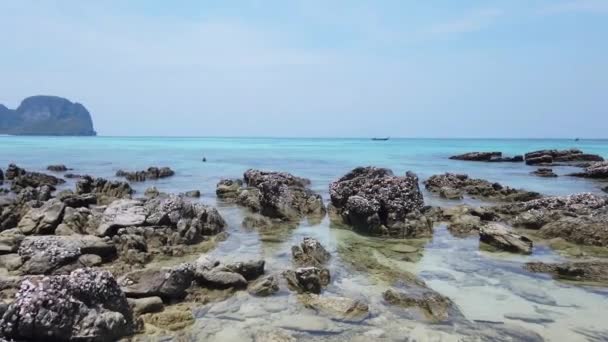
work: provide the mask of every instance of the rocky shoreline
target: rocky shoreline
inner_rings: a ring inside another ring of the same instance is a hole
[[[291,266],[278,272],[266,273],[269,260],[216,260],[206,255],[228,236],[227,223],[217,208],[199,203],[200,192],[192,191],[185,194],[164,194],[152,187],[139,197],[129,183],[172,176],[175,172],[167,167],[151,167],[144,171],[116,173],[128,181],[114,181],[85,175],[77,177],[73,190],[57,190],[66,180],[54,175],[28,171],[11,163],[5,170],[0,169],[0,183],[5,191],[0,194],[0,336],[8,340],[33,340],[37,339],[106,341],[146,334],[152,326],[165,331],[181,330],[195,322],[192,308],[200,302],[221,301],[241,293],[263,298],[277,295],[285,291],[294,295],[299,304],[341,322],[362,322],[372,315],[369,304],[359,299],[326,294],[326,288],[332,284],[332,253],[317,240],[307,236],[291,248]],[[334,226],[383,241],[412,241],[432,238],[437,224],[444,224],[455,237],[478,236],[480,248],[487,252],[532,254],[537,243],[563,241],[565,245],[604,249],[608,247],[608,196],[586,193],[567,196],[549,196],[459,174],[446,173],[432,176],[422,182],[412,171],[398,176],[388,169],[369,166],[355,168],[329,185],[329,203],[311,189],[309,180],[284,172],[248,169],[241,179],[224,179],[215,186],[217,199],[229,206],[238,206],[247,211],[241,226],[261,233],[296,228],[301,220],[320,221],[327,215]],[[368,272],[383,272],[388,282],[380,300],[387,306],[417,320],[434,323],[454,324],[481,335],[489,328],[483,324],[467,320],[453,301],[432,289],[414,274],[387,269],[370,261],[358,262],[364,255],[350,247],[339,247],[340,257],[348,256],[354,268]],[[551,264],[531,261],[521,267],[522,271],[543,273],[563,280],[608,284],[605,274],[608,262],[597,259],[573,259],[567,263]],[[579,177],[604,178],[606,162],[577,150],[559,151],[547,150],[525,154],[526,164],[589,163]],[[465,205],[442,207],[426,206],[420,186],[421,182],[431,195],[457,201],[466,196],[482,199],[494,204],[480,207]],[[519,158],[504,158],[500,152],[459,155],[451,159],[496,162],[524,162]],[[543,340],[536,333],[502,327],[500,340],[525,337],[530,340]],[[418,248],[396,243],[390,251],[413,259]],[[263,336],[288,341],[294,338],[279,332],[265,332]],[[58,163],[47,168],[58,175],[70,169]],[[176,260],[161,267],[158,260]]]

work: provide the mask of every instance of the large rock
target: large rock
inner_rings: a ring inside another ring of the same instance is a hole
[[[601,156],[592,154],[587,154],[578,149],[558,150],[552,149],[554,150],[542,150],[530,152],[525,154],[526,164],[530,165],[547,164],[574,164],[584,162],[590,162],[601,161],[605,160]]]
[[[321,267],[328,262],[331,256],[323,246],[315,239],[309,237],[305,237],[300,245],[292,246],[292,256],[295,264],[299,267]]]
[[[122,170],[117,171],[116,174],[117,177],[125,177],[129,181],[138,182],[163,178],[169,177],[174,175],[176,173],[168,167],[156,167],[152,166],[146,170],[130,172]]]
[[[572,176],[589,178],[604,179],[608,179],[608,161],[604,161],[602,162],[596,162],[585,168],[583,172],[579,172],[570,174]]]
[[[608,245],[608,211],[604,210],[593,215],[578,217],[564,217],[546,224],[540,229],[540,234],[547,238],[551,238],[560,237],[570,242],[583,245],[604,247]]]
[[[54,187],[65,182],[62,178],[58,178],[54,176],[42,173],[36,172],[29,172],[29,171],[15,177],[11,186],[11,190],[18,192],[23,189],[29,187],[33,188],[37,188],[43,186],[48,186],[54,189]]]
[[[449,158],[455,160],[478,161],[489,161],[492,159],[497,158],[501,158],[502,156],[502,152],[468,152],[470,153],[466,153],[459,155],[452,156]]]
[[[76,268],[86,266],[86,261],[79,259],[83,256],[88,255],[95,255],[107,260],[116,254],[116,250],[114,246],[110,241],[93,236],[87,235],[72,235],[68,236],[34,236],[26,237],[21,243],[18,250],[19,255],[23,261],[23,265],[20,270],[24,274],[42,274],[67,273]]]
[[[0,185],[2,185],[4,180],[4,175],[2,170],[0,167]]]
[[[87,136],[96,135],[90,113],[87,110],[81,103],[74,103],[64,98],[53,96],[45,96],[39,95],[29,97],[23,100],[17,109],[11,110],[0,104],[0,134],[23,135],[68,135]]]
[[[407,285],[402,289],[389,289],[383,293],[384,300],[389,304],[399,306],[405,308],[416,308],[420,310],[425,318],[433,322],[441,322],[449,320],[461,314],[454,303],[448,298],[431,289],[424,286],[412,285]]]
[[[331,318],[338,321],[353,322],[361,322],[370,316],[368,305],[361,301],[345,297],[331,296],[322,296],[314,294],[305,294],[298,297],[299,301],[305,306]]]
[[[0,321],[0,333],[9,339],[22,340],[38,340],[73,341],[77,340],[98,341],[114,341],[135,333],[137,328],[133,314],[125,296],[112,276],[109,272],[90,269],[78,269],[67,275],[27,279],[23,281],[15,300],[10,305]]]
[[[450,189],[457,190],[466,193],[471,196],[486,199],[508,202],[526,201],[542,197],[539,193],[516,189],[496,183],[492,183],[486,180],[470,178],[467,174],[463,174],[444,173],[446,174],[434,175],[424,182],[426,189],[435,193],[444,193]]]
[[[578,262],[554,263],[552,264],[540,262],[531,262],[526,264],[525,268],[530,271],[540,273],[548,273],[558,279],[576,281],[599,282],[604,283],[608,283],[608,263],[601,261],[576,261]]]
[[[7,169],[6,172],[6,179],[9,180],[13,180],[19,176],[24,175],[27,171],[19,167],[16,164],[12,163],[10,164],[9,164]]]
[[[422,216],[420,212],[423,206],[423,198],[419,188],[417,176],[410,172],[403,176],[395,176],[390,169],[371,167],[360,167],[353,170],[338,180],[330,184],[329,188],[333,210],[343,222],[351,226],[357,231],[372,235],[382,235],[402,238],[428,236],[432,235],[432,223]]]
[[[480,241],[486,243],[499,249],[511,252],[526,254],[531,254],[532,252],[533,244],[531,240],[524,236],[513,233],[504,225],[496,223],[488,223],[488,224],[480,228],[479,234],[480,236]]]
[[[21,232],[25,234],[52,234],[61,221],[62,220],[65,208],[65,204],[57,199],[53,199],[48,201],[39,208],[31,208],[19,222],[18,227]]]
[[[290,270],[283,272],[283,276],[286,280],[289,288],[293,291],[300,293],[312,293],[317,294],[321,293],[322,288],[328,285],[330,281],[330,275],[329,270],[315,267],[302,267],[304,268],[299,268],[294,271]]]
[[[127,182],[111,181],[101,178],[94,179],[89,176],[82,176],[76,184],[76,194],[96,194],[101,202],[108,203],[115,199],[130,198],[134,191]]]
[[[148,216],[148,212],[141,201],[124,199],[114,201],[107,207],[103,213],[100,224],[97,230],[97,235],[102,236],[110,236],[115,234],[119,228],[133,226],[143,225],[146,221],[146,217]]]
[[[252,295],[260,297],[264,297],[269,296],[279,291],[279,281],[277,275],[270,275],[260,278],[253,282],[249,285],[248,292]]]
[[[216,194],[218,198],[223,199],[236,199],[238,196],[242,186],[243,186],[243,182],[239,179],[223,179],[216,185]]]
[[[194,278],[194,267],[188,263],[169,268],[152,268],[134,271],[122,276],[118,281],[127,297],[140,298],[157,296],[169,300],[182,298],[186,295],[186,291],[190,286]]]

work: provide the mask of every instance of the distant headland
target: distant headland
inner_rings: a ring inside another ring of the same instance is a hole
[[[92,136],[96,135],[90,113],[87,110],[81,103],[74,103],[64,98],[53,96],[32,96],[23,100],[17,109],[13,110],[9,109],[0,103],[0,134],[23,135]]]

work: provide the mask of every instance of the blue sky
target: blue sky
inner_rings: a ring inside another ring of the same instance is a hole
[[[26,96],[37,94],[59,95],[82,103],[92,112],[97,131],[103,135],[273,136],[317,136],[366,137],[371,136],[438,137],[608,137],[608,0],[416,1],[299,0],[291,1],[102,1],[5,1],[0,1],[0,77],[0,102],[13,109]]]

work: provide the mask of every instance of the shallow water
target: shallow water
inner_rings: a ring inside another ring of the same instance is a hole
[[[290,172],[311,179],[313,189],[328,199],[328,184],[356,166],[369,165],[389,167],[398,175],[412,169],[422,180],[435,173],[458,172],[548,194],[567,194],[579,192],[599,192],[603,183],[569,177],[541,178],[529,175],[535,168],[519,163],[479,163],[448,160],[449,155],[478,150],[496,150],[511,155],[544,148],[577,148],[608,157],[608,141],[598,140],[569,141],[565,140],[467,140],[393,139],[383,143],[364,139],[167,138],[124,138],[96,137],[78,138],[0,137],[0,168],[13,161],[30,170],[43,170],[49,164],[63,163],[72,168],[71,172],[112,178],[117,169],[143,169],[152,165],[173,167],[177,175],[166,179],[136,184],[135,189],[141,194],[150,185],[167,192],[182,192],[199,188],[203,194],[201,201],[217,206],[228,223],[229,237],[210,253],[222,260],[266,259],[268,272],[279,272],[291,267],[290,247],[309,235],[319,239],[331,253],[332,283],[323,294],[362,299],[370,306],[371,317],[360,323],[337,322],[303,307],[293,294],[284,289],[278,295],[267,298],[255,298],[242,291],[226,301],[201,306],[195,310],[196,323],[182,338],[187,340],[250,341],[255,331],[277,329],[289,326],[289,333],[305,340],[332,340],[443,341],[474,340],[475,333],[468,329],[431,325],[385,305],[381,293],[397,282],[395,276],[400,270],[414,273],[426,281],[429,286],[452,299],[469,321],[500,322],[532,330],[551,341],[602,341],[608,339],[605,318],[608,314],[608,288],[568,284],[524,271],[521,264],[532,260],[555,261],[564,258],[543,245],[537,245],[532,256],[481,251],[477,238],[455,238],[441,225],[437,225],[433,239],[397,242],[365,237],[331,225],[327,216],[319,223],[302,222],[298,227],[270,236],[241,227],[244,209],[215,201],[215,185],[221,178],[240,177],[248,167]],[[405,255],[392,251],[389,246],[400,243],[416,246],[417,252]],[[459,202],[447,202],[425,192],[425,203],[435,205],[453,205]],[[362,256],[383,267],[364,269],[355,260]],[[573,168],[555,166],[554,171],[560,175],[570,172]],[[294,326],[293,321],[308,327],[306,332]]]

